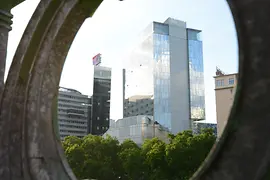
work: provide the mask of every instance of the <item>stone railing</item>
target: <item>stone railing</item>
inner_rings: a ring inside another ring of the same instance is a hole
[[[103,0],[41,0],[25,31],[15,54],[5,85],[3,82],[8,34],[12,22],[11,18],[10,9],[20,3],[23,0],[0,0],[0,76],[1,96],[0,119],[0,180],[67,180],[76,179],[68,165],[62,150],[60,142],[56,137],[54,127],[56,123],[52,119],[55,99],[57,98],[61,71],[67,54],[73,40],[84,20],[93,14]],[[208,180],[250,180],[269,179],[270,161],[270,94],[270,26],[268,21],[270,16],[270,0],[230,0],[228,3],[233,14],[238,35],[239,49],[239,81],[235,100],[229,120],[224,132],[199,170],[194,174],[193,179]],[[213,28],[219,29],[213,23]]]

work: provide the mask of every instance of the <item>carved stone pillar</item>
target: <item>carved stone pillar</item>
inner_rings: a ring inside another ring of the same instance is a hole
[[[2,92],[4,85],[4,80],[6,61],[7,50],[8,34],[11,29],[12,20],[11,20],[13,16],[12,15],[12,14],[2,9],[0,9],[0,93]]]
[[[4,86],[4,79],[6,63],[7,48],[8,38],[8,34],[11,29],[13,15],[10,13],[11,9],[19,4],[25,0],[9,0],[7,1],[1,1],[0,4],[0,92],[1,94]]]

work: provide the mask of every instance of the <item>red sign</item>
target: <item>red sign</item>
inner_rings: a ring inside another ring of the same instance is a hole
[[[98,54],[92,58],[93,64],[94,65],[96,66],[100,64],[101,62],[101,54],[100,53]]]

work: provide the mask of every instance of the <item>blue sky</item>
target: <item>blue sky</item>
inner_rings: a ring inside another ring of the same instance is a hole
[[[147,25],[153,21],[163,22],[169,17],[188,22],[187,23],[188,28],[201,29],[202,33],[204,61],[206,100],[206,120],[210,122],[216,122],[216,117],[214,83],[215,67],[218,66],[227,73],[233,73],[238,71],[238,51],[237,38],[234,24],[231,13],[227,4],[224,0],[127,0],[120,2],[117,0],[104,0],[104,1],[92,18],[86,20],[76,37],[71,48],[67,58],[62,76],[60,85],[67,87],[74,88],[85,94],[92,95],[92,75],[93,77],[92,57],[98,53],[102,54],[103,65],[113,67],[112,82],[112,99],[111,118],[115,119],[121,118],[122,112],[122,107],[118,100],[121,95],[121,81],[119,81],[120,71],[122,67],[123,57],[131,47],[137,36]],[[25,28],[39,1],[37,0],[28,0],[11,10],[14,16],[13,32],[11,30],[8,44],[7,67],[8,69],[17,46]]]

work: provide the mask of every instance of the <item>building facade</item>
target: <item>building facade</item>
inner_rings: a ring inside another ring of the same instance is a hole
[[[111,69],[106,67],[99,66],[95,66],[94,69],[94,78],[93,89],[91,117],[90,122],[89,130],[88,130],[90,134],[97,135],[102,135],[107,131],[109,127],[110,113],[110,108],[111,86]]]
[[[208,123],[200,121],[194,121],[193,124],[192,130],[194,134],[198,134],[202,133],[203,128],[204,129],[208,129],[209,128],[213,129],[215,136],[217,136],[217,124],[215,123]]]
[[[137,116],[129,117],[121,119],[120,119],[116,121],[111,120],[110,128],[109,129],[104,135],[104,136],[109,135],[118,139],[119,142],[121,143],[127,139],[133,140],[136,144],[141,145],[142,145],[145,140],[147,139],[151,139],[155,137],[156,137],[166,142],[168,142],[168,136],[169,130],[164,127],[157,123],[157,122],[153,121],[153,116],[148,116],[141,115]]]
[[[140,115],[144,115],[153,116],[154,112],[154,107],[153,105],[154,101],[152,96],[132,96],[124,101],[124,118],[127,117]]]
[[[184,130],[191,129],[191,121],[205,119],[205,107],[204,84],[202,42],[200,38],[201,30],[190,29],[186,28],[186,23],[182,21],[169,18],[163,23],[154,22],[149,25],[141,35],[140,40],[125,62],[126,73],[125,82],[125,99],[136,96],[153,96],[153,112],[154,120],[158,122],[163,126],[168,128],[171,132],[175,134]]]
[[[216,105],[217,125],[217,129],[218,135],[219,137],[221,135],[227,123],[228,118],[233,104],[237,85],[237,80],[238,74],[226,74],[217,69],[216,76],[214,77],[215,81],[215,85]]]
[[[81,138],[88,134],[87,129],[88,129],[89,121],[89,117],[91,106],[90,104],[91,100],[87,95],[83,95],[83,94],[76,90],[62,87],[59,88],[58,101],[58,126],[60,139],[62,140],[67,136],[76,136]]]

